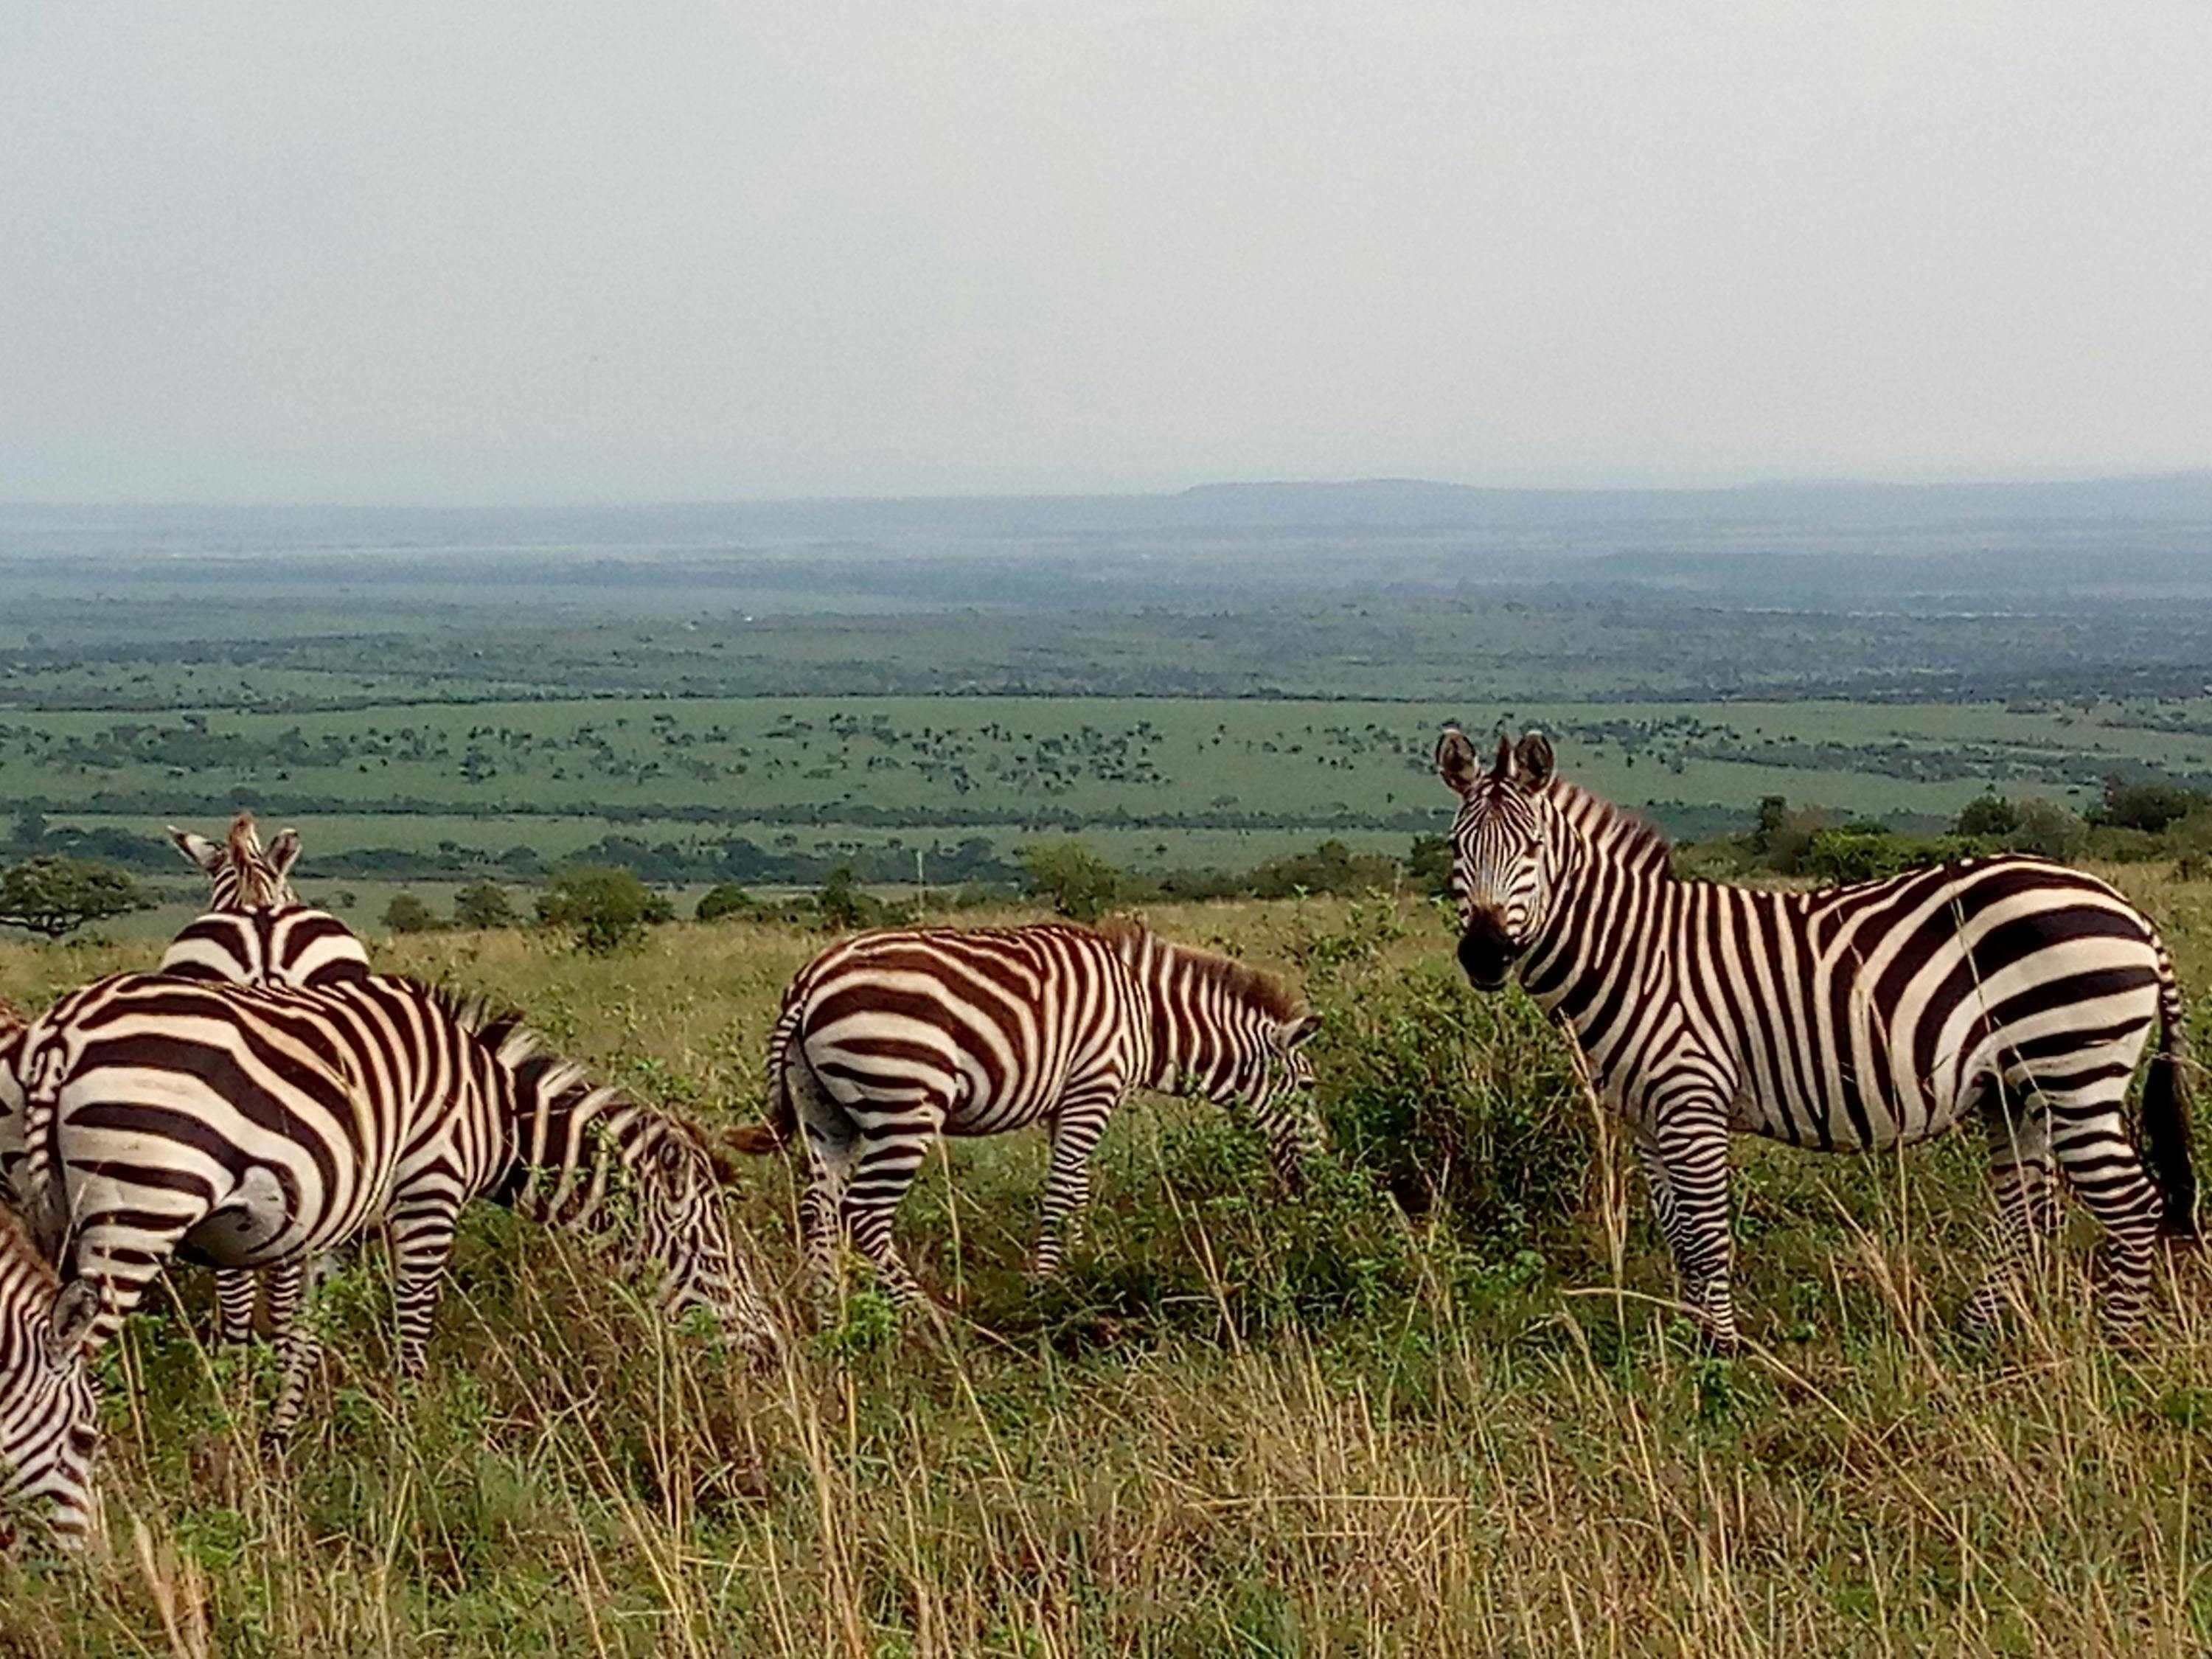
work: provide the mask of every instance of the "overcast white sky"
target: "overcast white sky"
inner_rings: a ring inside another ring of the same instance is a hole
[[[1486,483],[1698,483],[1815,474],[1908,477],[2065,476],[2212,465],[2212,5],[1856,3],[691,3],[687,0],[323,4],[0,0],[0,500],[550,501],[1151,489],[1223,478],[1416,476]]]

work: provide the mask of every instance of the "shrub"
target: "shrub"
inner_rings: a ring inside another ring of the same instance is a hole
[[[582,866],[562,872],[536,904],[540,922],[570,932],[579,947],[592,954],[609,954],[635,940],[647,927],[672,919],[672,908],[666,898],[646,885],[632,871],[615,866]]]
[[[695,909],[695,919],[702,922],[711,921],[728,916],[752,912],[757,908],[750,895],[737,882],[723,882],[714,887],[701,897]]]
[[[384,926],[394,933],[416,933],[434,931],[441,927],[440,920],[423,901],[411,893],[403,892],[392,897],[386,908],[383,918]]]
[[[2047,799],[2033,796],[2018,804],[2016,826],[2006,838],[2008,849],[2067,861],[2078,860],[2087,847],[2091,829],[2081,817]]]
[[[1954,825],[1954,833],[1963,837],[2002,841],[2014,834],[2020,827],[2021,810],[2008,799],[1990,791],[1962,808]]]
[[[1095,921],[1126,894],[1128,884],[1121,872],[1076,840],[1031,843],[1018,849],[1018,856],[1025,873],[1024,891],[1048,902],[1058,915],[1084,922]]]
[[[522,920],[509,901],[505,889],[495,883],[485,881],[463,887],[455,893],[453,924],[457,927],[483,930],[511,927],[520,925]]]
[[[820,921],[833,929],[848,932],[884,926],[899,919],[899,914],[860,886],[855,872],[848,864],[834,869],[816,895],[815,906]]]
[[[2212,805],[2212,797],[2201,791],[2174,785],[2150,782],[2130,783],[2116,775],[2106,777],[2102,801],[2087,813],[2088,822],[2094,825],[2157,834],[2200,808]]]
[[[1339,1156],[1371,1172],[1410,1214],[1446,1207],[1464,1239],[1492,1260],[1505,1260],[1556,1235],[1581,1208],[1594,1156],[1591,1121],[1564,1040],[1522,993],[1478,994],[1449,962],[1429,962],[1407,970],[1386,954],[1399,922],[1388,905],[1357,907],[1341,931],[1304,933],[1294,951],[1305,973],[1308,996],[1324,1022],[1313,1046],[1321,1100]]]

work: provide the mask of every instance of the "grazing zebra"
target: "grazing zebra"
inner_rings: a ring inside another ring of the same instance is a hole
[[[210,878],[210,909],[179,933],[161,959],[160,972],[196,979],[296,987],[315,986],[365,975],[370,971],[367,950],[361,939],[330,913],[302,904],[289,884],[289,873],[300,852],[300,836],[295,829],[281,830],[264,853],[251,812],[240,812],[222,844],[171,826],[167,831],[179,848]]]
[[[210,908],[179,932],[158,965],[163,974],[206,981],[305,988],[366,976],[370,971],[366,947],[358,937],[330,913],[302,904],[288,879],[301,849],[299,832],[289,828],[280,831],[264,852],[251,811],[240,811],[222,843],[169,825],[170,838],[211,880]],[[252,1338],[258,1276],[249,1271],[224,1268],[215,1273],[220,1340],[241,1345]],[[272,1322],[285,1316],[272,1299]]]
[[[172,1255],[275,1272],[272,1304],[289,1316],[313,1259],[384,1219],[395,1267],[398,1357],[410,1373],[422,1370],[434,1304],[463,1204],[481,1194],[550,1224],[627,1237],[626,1266],[658,1263],[667,1312],[707,1307],[756,1352],[773,1349],[775,1328],[732,1245],[713,1158],[691,1126],[589,1082],[580,1067],[546,1054],[512,1015],[489,1018],[442,991],[397,977],[374,976],[311,991],[285,991],[126,974],[76,991],[33,1024],[20,1057],[27,1103],[27,1218],[67,1280],[88,1279],[101,1293],[91,1343],[103,1345]],[[316,1344],[301,1322],[279,1320],[286,1376],[270,1430],[281,1438],[297,1418]]]
[[[2110,1235],[2103,1311],[2108,1331],[2124,1338],[2139,1317],[2159,1232],[2193,1237],[2194,1182],[2182,1066],[2181,1006],[2169,957],[2150,923],[2108,885],[2064,866],[2028,856],[1999,855],[1819,892],[1766,892],[1674,878],[1666,846],[1653,830],[1555,775],[1553,750],[1540,733],[1502,744],[1486,775],[1467,738],[1454,728],[1438,744],[1437,769],[1462,801],[1454,825],[1452,886],[1463,928],[1457,957],[1474,986],[1497,990],[1515,970],[1534,1000],[1577,1033],[1604,1098],[1627,1122],[1691,1309],[1717,1348],[1735,1347],[1727,1152],[1732,1130],[1826,1151],[1876,1149],[1918,1140],[1978,1116],[1988,1133],[2001,1224],[1994,1271],[1967,1304],[1968,1328],[1994,1321],[2023,1261],[2058,1221],[2057,1178],[2073,1189]],[[2160,1031],[2142,1103],[2152,1182],[2129,1133],[2124,1098],[2154,1022]]]
[[[922,1294],[891,1238],[892,1215],[939,1135],[981,1135],[1047,1122],[1053,1143],[1041,1236],[1030,1266],[1039,1277],[1054,1271],[1088,1198],[1091,1156],[1114,1109],[1133,1086],[1244,1105],[1268,1137],[1277,1170],[1294,1185],[1304,1155],[1322,1138],[1310,1102],[1313,1070],[1301,1050],[1319,1024],[1276,981],[1231,960],[1163,941],[1137,923],[1115,920],[1094,929],[1054,924],[970,931],[933,929],[870,933],[835,946],[803,969],[787,992],[769,1042],[769,1121],[728,1137],[735,1149],[757,1154],[784,1146],[803,1126],[811,1168],[800,1215],[810,1266],[827,1276],[840,1231],[848,1231],[896,1300],[910,1304]]]
[[[80,1544],[90,1528],[93,1513],[91,1469],[98,1429],[96,1397],[85,1358],[98,1297],[88,1284],[64,1287],[12,1216],[0,1211],[0,1504],[48,1506],[50,1523],[64,1547]],[[9,1542],[8,1528],[0,1519],[0,1548]]]

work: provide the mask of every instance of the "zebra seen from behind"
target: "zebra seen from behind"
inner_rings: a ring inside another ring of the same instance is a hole
[[[66,1281],[88,1280],[100,1294],[89,1346],[101,1346],[173,1256],[276,1271],[289,1309],[313,1258],[383,1219],[392,1242],[400,1363],[410,1374],[422,1370],[433,1310],[463,1204],[480,1194],[549,1224],[623,1239],[625,1267],[658,1266],[662,1307],[672,1317],[703,1306],[756,1352],[774,1352],[777,1330],[731,1239],[717,1165],[694,1127],[589,1080],[580,1067],[548,1054],[513,1015],[489,1018],[443,990],[380,975],[305,992],[199,982],[158,975],[120,975],[73,992],[33,1024],[21,1060],[28,1099],[26,1217]],[[301,1322],[288,1320],[278,1334],[285,1377],[270,1431],[282,1438],[298,1416],[316,1343]]]
[[[65,1288],[14,1217],[0,1210],[0,1511],[21,1507],[43,1510],[59,1542],[70,1547],[82,1543],[94,1521],[92,1468],[98,1432],[98,1400],[84,1359],[99,1302],[92,1286],[81,1282]],[[6,1515],[0,1512],[0,1548],[10,1540]]]
[[[985,1135],[1045,1123],[1052,1138],[1042,1234],[1029,1265],[1038,1277],[1056,1270],[1089,1196],[1090,1159],[1112,1113],[1133,1087],[1194,1095],[1245,1109],[1267,1136],[1277,1171],[1294,1186],[1304,1156],[1323,1139],[1310,1099],[1314,1073],[1303,1049],[1320,1023],[1275,980],[1230,959],[1167,942],[1133,921],[1115,920],[1091,928],[1054,923],[981,930],[919,929],[868,933],[829,949],[802,969],[787,992],[769,1041],[768,1121],[727,1137],[737,1150],[757,1154],[782,1146],[803,1129],[811,1172],[799,1211],[809,1267],[826,1278],[840,1234],[848,1232],[895,1300],[911,1304],[922,1294],[892,1239],[893,1213],[939,1136]]]
[[[1739,1340],[1732,1292],[1728,1136],[1747,1132],[1822,1151],[1874,1150],[1918,1140],[1974,1118],[1987,1132],[2001,1220],[1993,1270],[1966,1308],[1969,1328],[1985,1328],[2004,1307],[2020,1267],[2058,1223],[2060,1182],[2083,1200],[2110,1239],[2102,1306],[2107,1330],[2124,1338],[2139,1320],[2159,1234],[2193,1237],[2195,1188],[2184,1085],[2181,1005],[2170,959],[2152,924],[2106,883],[2043,859],[2002,854],[1818,892],[1771,892],[1676,878],[1656,832],[1557,775],[1552,748],[1540,733],[1502,743],[1487,773],[1465,736],[1454,728],[1438,744],[1437,769],[1462,801],[1453,828],[1452,887],[1462,928],[1458,958],[1474,985],[1495,991],[1516,973],[1534,999],[1577,1034],[1603,1098],[1627,1122],[1691,1309],[1714,1346],[1729,1351]],[[2154,1024],[2159,1029],[2142,1105],[2152,1181],[2130,1133],[2124,1097]]]
[[[221,843],[168,825],[171,840],[210,880],[209,909],[176,934],[159,963],[161,973],[204,981],[303,988],[364,977],[371,971],[366,946],[358,936],[328,912],[305,905],[290,885],[289,874],[301,851],[299,831],[286,827],[264,849],[252,813],[240,811]],[[252,1338],[258,1276],[245,1270],[223,1268],[215,1273],[220,1340],[241,1345]],[[270,1286],[271,1327],[288,1321],[299,1285],[297,1274],[279,1275]],[[310,1271],[319,1276],[328,1264],[316,1264]]]
[[[297,987],[316,986],[366,975],[371,969],[365,944],[333,915],[301,902],[288,879],[301,849],[299,832],[289,828],[279,832],[264,851],[252,812],[240,811],[222,843],[169,826],[172,841],[210,878],[209,909],[181,930],[161,957],[160,972],[197,979]]]

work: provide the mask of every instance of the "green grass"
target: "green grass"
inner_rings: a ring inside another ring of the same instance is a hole
[[[1985,1206],[1974,1147],[1963,1139],[1878,1160],[1741,1148],[1741,1294],[1753,1352],[1731,1364],[1702,1358],[1670,1310],[1665,1257],[1526,1004],[1480,1000],[1456,981],[1436,912],[1319,902],[1161,909],[1155,925],[1294,973],[1331,1016],[1319,1057],[1344,1158],[1429,1181],[1394,1206],[1355,1168],[1286,1201],[1250,1141],[1210,1109],[1143,1100],[1108,1133],[1091,1237],[1060,1285],[1035,1293],[1019,1279],[1042,1166],[1034,1135],[963,1144],[933,1162],[900,1217],[909,1258],[956,1311],[899,1330],[862,1290],[817,1324],[792,1282],[791,1181],[778,1161],[750,1166],[736,1211],[805,1334],[770,1375],[663,1331],[589,1253],[495,1214],[468,1228],[420,1390],[392,1381],[384,1291],[365,1267],[336,1287],[334,1343],[313,1425],[279,1465],[254,1449],[268,1367],[205,1354],[178,1319],[138,1321],[118,1350],[108,1399],[108,1547],[84,1560],[0,1564],[0,1650],[10,1653],[1053,1655],[2192,1653],[2212,1638],[2202,1486],[2212,1450],[2212,1337],[2201,1269],[2185,1263],[2144,1353],[2114,1355],[2094,1336],[2072,1251],[2023,1333],[1990,1352],[1954,1341],[1948,1319],[1974,1279]],[[413,938],[380,945],[383,961],[499,991],[606,1074],[720,1123],[757,1109],[762,1041],[782,982],[820,939],[774,927],[664,929],[632,955],[586,960],[531,934]],[[2166,930],[2191,991],[2212,986],[2212,889],[2122,872]],[[149,951],[128,944],[0,951],[0,990],[32,1003]]]
[[[19,713],[0,721],[0,790],[16,804],[43,803],[57,823],[156,835],[162,822],[210,819],[244,802],[309,831],[311,858],[370,848],[499,853],[520,844],[556,860],[611,833],[694,846],[739,836],[775,851],[988,840],[1002,856],[1036,836],[1081,833],[1117,860],[1139,868],[1245,865],[1342,834],[1382,848],[1443,823],[1451,803],[1428,769],[1437,732],[1449,720],[1484,732],[1501,720],[1551,729],[1570,775],[1609,798],[1711,830],[1715,813],[1741,818],[1767,793],[1868,815],[1947,819],[1987,787],[2084,803],[2111,771],[2156,768],[2179,778],[2212,778],[2212,700],[2024,708],[1996,704],[1335,702],[1154,698],[854,698],[648,699],[397,706],[311,714]]]

